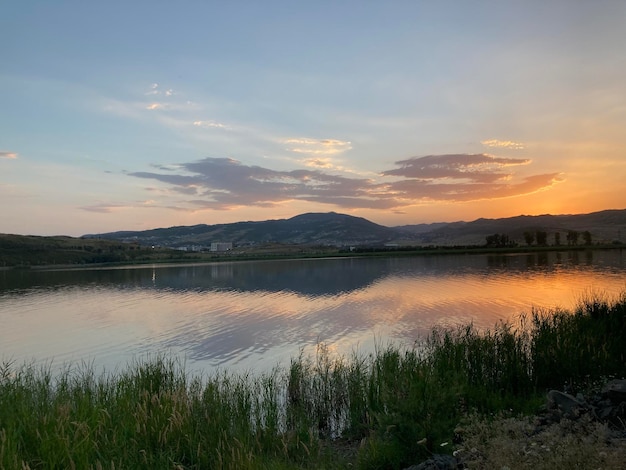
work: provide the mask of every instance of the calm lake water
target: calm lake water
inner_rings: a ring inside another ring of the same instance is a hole
[[[506,255],[446,255],[397,258],[367,258],[266,261],[54,271],[0,271],[0,361],[47,363],[56,366],[86,363],[108,370],[123,368],[134,359],[163,352],[185,359],[187,369],[210,373],[218,369],[262,371],[288,362],[301,351],[314,354],[317,343],[325,343],[331,351],[348,354],[355,350],[368,353],[378,344],[396,343],[411,344],[434,326],[473,323],[480,327],[492,327],[499,319],[512,319],[535,308],[573,308],[581,297],[592,292],[614,297],[626,290],[626,253],[622,250]]]

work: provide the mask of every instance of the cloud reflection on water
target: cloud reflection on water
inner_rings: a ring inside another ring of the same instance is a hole
[[[295,356],[301,347],[310,353],[320,341],[332,345],[338,352],[349,353],[356,347],[371,351],[375,342],[398,341],[410,344],[437,324],[450,325],[472,323],[479,327],[491,327],[499,319],[510,319],[535,307],[572,307],[584,290],[595,289],[617,294],[626,288],[626,267],[620,251],[570,255],[554,253],[510,256],[470,255],[372,259],[301,260],[55,272],[0,274],[0,354],[66,360],[93,357],[110,365],[138,354],[162,351],[183,354],[194,368],[228,367],[262,369]]]

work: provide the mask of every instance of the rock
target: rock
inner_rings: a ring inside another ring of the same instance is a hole
[[[580,395],[575,396],[552,389],[547,395],[547,402],[543,412],[538,417],[538,431],[543,427],[558,422],[563,418],[575,420],[586,414],[593,419],[608,424],[614,429],[623,429],[624,422],[626,422],[626,379],[609,381],[602,388],[600,393],[593,393],[585,397]]]
[[[622,380],[616,379],[609,382],[603,387],[602,392],[603,396],[608,397],[613,403],[618,405],[622,402],[626,402],[626,380]]]
[[[457,470],[464,469],[465,467],[462,462],[452,455],[440,454],[434,454],[431,458],[417,465],[416,464],[404,470]]]
[[[595,404],[596,410],[596,414],[599,420],[604,421],[608,421],[614,413],[614,406],[609,399],[599,401]]]
[[[566,418],[573,418],[578,416],[583,412],[587,410],[587,407],[584,402],[579,400],[573,396],[569,394],[555,390],[550,390],[547,395],[549,408],[557,408]]]
[[[626,422],[626,401],[616,405],[608,406],[602,409],[600,417],[600,421],[607,422],[617,428],[624,428],[624,422]]]

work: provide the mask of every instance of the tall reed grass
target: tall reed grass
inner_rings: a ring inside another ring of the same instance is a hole
[[[52,374],[50,367],[18,366],[8,361],[0,365],[0,469],[71,468],[89,469],[150,468],[204,469],[209,468],[403,468],[451,447],[455,427],[467,413],[488,414],[503,410],[533,413],[548,388],[587,387],[607,377],[626,374],[626,294],[611,302],[594,296],[581,303],[575,311],[535,311],[515,325],[501,323],[488,331],[479,331],[471,325],[452,329],[433,329],[428,338],[410,347],[382,344],[371,355],[333,356],[323,344],[313,357],[299,355],[287,366],[260,375],[220,373],[209,376],[188,376],[183,365],[175,359],[159,356],[134,363],[121,372],[98,375],[87,365]]]

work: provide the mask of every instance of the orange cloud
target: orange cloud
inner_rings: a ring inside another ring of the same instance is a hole
[[[18,158],[18,154],[14,152],[6,151],[0,151],[0,158],[11,159],[16,159]]]
[[[400,209],[430,201],[463,202],[491,199],[498,199],[529,194],[546,189],[561,181],[559,173],[536,174],[521,178],[510,172],[502,172],[501,168],[528,164],[530,160],[494,157],[482,154],[475,155],[460,154],[456,155],[435,155],[398,161],[399,168],[383,172],[382,177],[395,176],[395,181],[382,182],[367,178],[347,177],[330,174],[325,166],[327,162],[323,158],[316,162],[317,169],[282,171],[256,166],[249,166],[230,158],[208,158],[180,165],[179,170],[165,173],[147,172],[130,172],[130,176],[155,180],[168,184],[175,194],[191,196],[195,199],[179,202],[191,210],[207,209],[228,210],[239,207],[271,207],[287,201],[305,201],[327,204],[350,209]]]
[[[310,167],[325,168],[333,168],[334,166],[329,158],[313,158],[304,161],[305,165]]]
[[[289,145],[288,150],[298,153],[313,155],[335,155],[352,149],[351,142],[334,139],[322,139],[300,138],[289,138],[283,142]]]
[[[481,140],[481,144],[488,147],[497,148],[522,149],[525,148],[523,144],[519,142],[512,141],[506,140],[491,139],[482,141]]]

